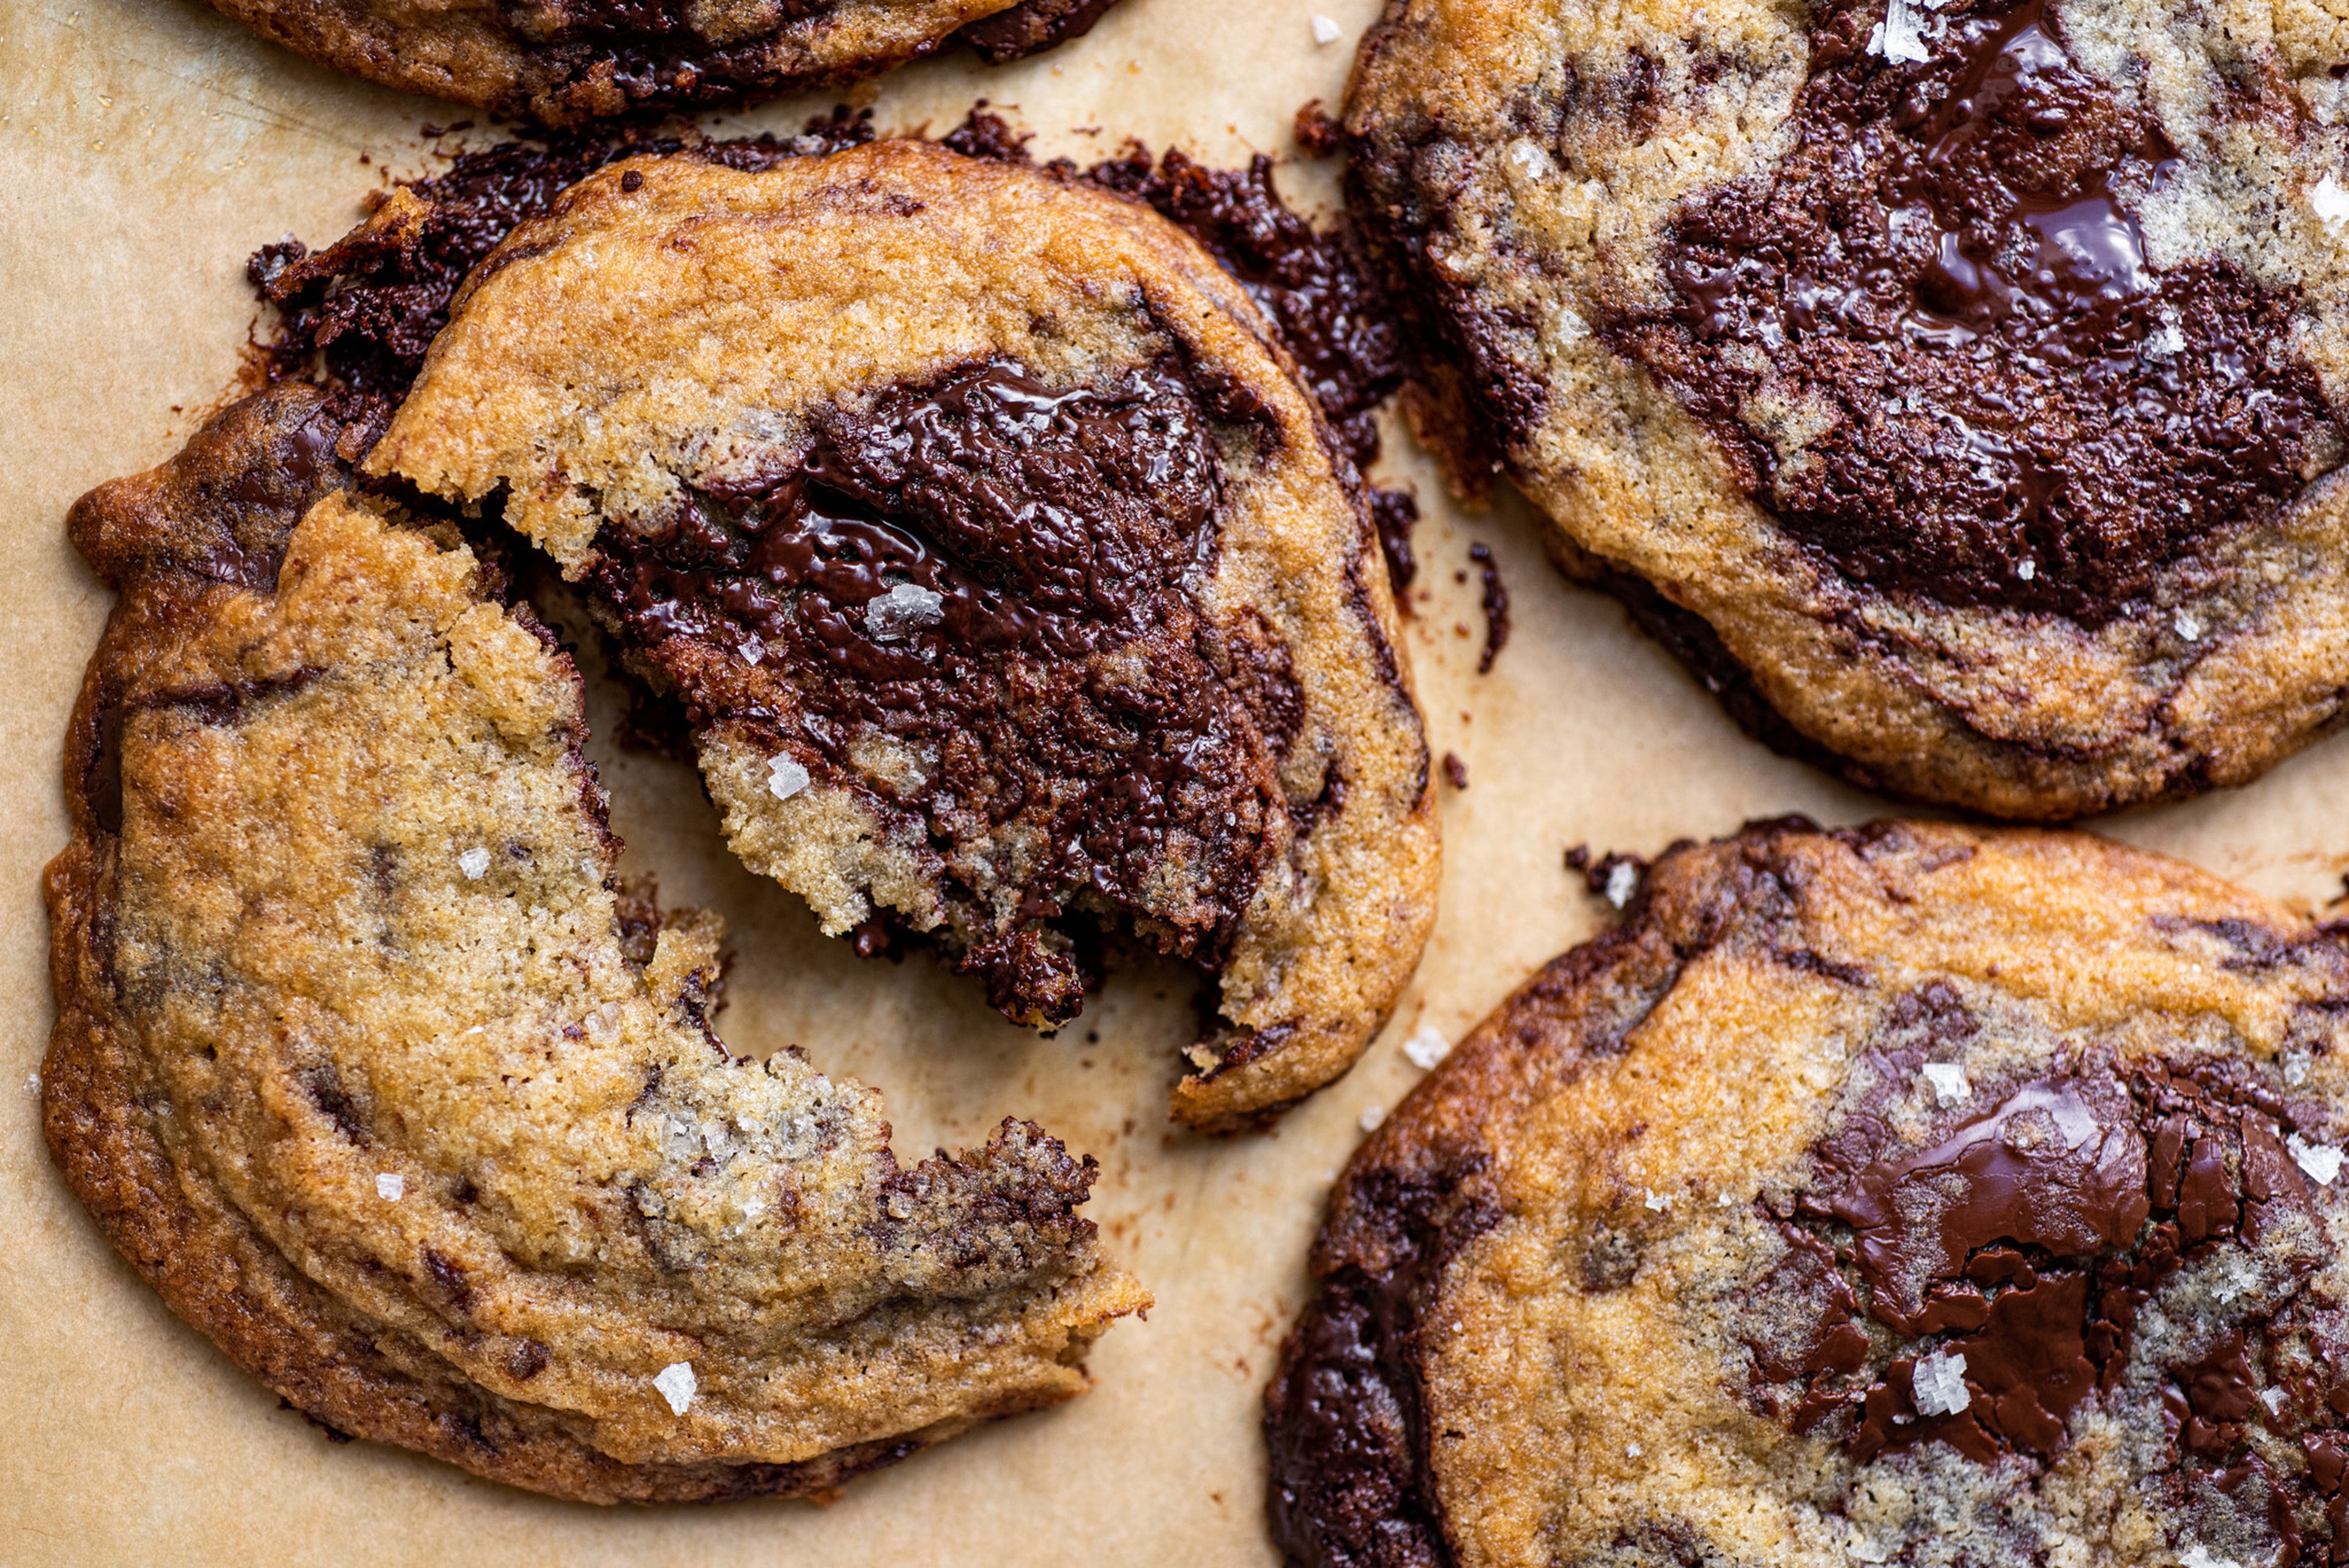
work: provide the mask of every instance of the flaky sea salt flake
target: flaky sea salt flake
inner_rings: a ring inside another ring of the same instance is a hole
[[[2178,1558],[2182,1568],[2241,1568],[2235,1560],[2214,1554],[2199,1542],[2195,1542],[2187,1547]]]
[[[806,768],[788,755],[770,759],[768,789],[778,800],[789,800],[808,787],[811,782],[811,775]]]
[[[1432,1027],[1423,1024],[1403,1044],[1403,1053],[1413,1064],[1423,1071],[1432,1069],[1448,1056],[1453,1045],[1442,1033]]]
[[[1871,32],[1868,49],[1892,63],[1922,63],[1930,57],[1930,52],[1925,48],[1917,14],[1905,0],[1889,0],[1885,20]]]
[[[2181,639],[2189,642],[2198,641],[2205,629],[2200,619],[2189,612],[2181,610],[2176,614],[2173,623],[2175,630]]]
[[[2339,234],[2344,223],[2349,223],[2349,187],[2344,187],[2333,173],[2327,172],[2310,192],[2310,206],[2331,233]]]
[[[1316,14],[1311,16],[1310,26],[1313,37],[1317,45],[1325,47],[1338,42],[1342,35],[1340,26],[1334,19],[1325,15]]]
[[[1919,1415],[1928,1417],[1963,1412],[1971,1399],[1963,1379],[1967,1361],[1961,1352],[1937,1351],[1918,1359],[1912,1370],[1912,1396]]]
[[[405,1179],[403,1173],[385,1172],[376,1175],[375,1185],[379,1197],[386,1201],[396,1201],[404,1198]]]
[[[1972,1090],[1967,1075],[1961,1064],[1930,1063],[1920,1066],[1920,1074],[1932,1089],[1938,1104],[1947,1106],[1963,1103],[1971,1097]]]
[[[1386,1115],[1384,1108],[1378,1106],[1371,1106],[1360,1114],[1359,1124],[1364,1133],[1373,1132],[1382,1124]]]
[[[458,858],[460,870],[468,880],[478,880],[486,875],[491,864],[491,852],[485,847],[476,846],[462,852]]]
[[[1605,896],[1611,906],[1619,910],[1625,908],[1637,889],[1640,876],[1637,867],[1629,862],[1620,862],[1609,870],[1605,888]]]
[[[940,622],[943,617],[943,596],[936,590],[910,583],[900,583],[865,603],[865,620],[868,630],[876,639],[893,639]]]
[[[2300,1168],[2321,1186],[2331,1186],[2340,1172],[2344,1158],[2344,1150],[2332,1146],[2309,1143],[2295,1132],[2288,1137],[2287,1147]]]
[[[1644,1199],[1644,1207],[1652,1211],[1661,1212],[1669,1210],[1671,1199],[1667,1195],[1660,1195],[1652,1190],[1643,1188]]]
[[[667,1402],[675,1415],[683,1416],[689,1408],[697,1397],[698,1382],[694,1369],[690,1363],[676,1363],[666,1366],[654,1379],[655,1386]]]

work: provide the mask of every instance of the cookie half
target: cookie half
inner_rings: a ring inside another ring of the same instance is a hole
[[[816,1491],[988,1419],[1080,1393],[1085,1345],[1148,1296],[1101,1257],[1081,1205],[1094,1172],[1031,1125],[1007,1120],[983,1148],[898,1167],[876,1094],[820,1074],[793,1050],[762,1064],[731,1057],[702,1016],[719,961],[713,917],[657,918],[616,894],[602,794],[583,755],[578,673],[527,611],[504,607],[463,545],[339,488],[347,432],[316,391],[291,387],[233,406],[162,469],[98,489],[73,511],[75,542],[122,594],[90,669],[67,748],[73,840],[47,872],[58,1017],[40,1076],[46,1131],[58,1166],[110,1239],[179,1314],[298,1407],[334,1429],[408,1446],[496,1480],[583,1501],[664,1501]]]
[[[2340,1177],[2349,1123],[2349,943],[2199,871],[2088,837],[1891,823],[1839,834],[1780,823],[1664,856],[1617,929],[1556,961],[1481,1025],[1357,1152],[1313,1255],[1319,1293],[1293,1331],[1268,1400],[1274,1528],[1292,1561],[1309,1563],[2284,1563],[2327,1561],[2349,1550],[2343,1478],[2349,1449],[2349,1183]]]
[[[684,110],[844,84],[931,54],[958,34],[989,63],[1002,63],[1050,47],[1088,30],[1116,0],[210,0],[217,10],[316,63],[388,87],[564,126],[638,110]]]
[[[1174,1096],[1177,1117],[1225,1128],[1278,1108],[1344,1070],[1378,1028],[1415,965],[1433,919],[1439,846],[1428,762],[1378,545],[1350,466],[1243,291],[1186,236],[1142,205],[1036,171],[901,140],[746,171],[684,158],[628,160],[586,178],[480,265],[366,471],[451,504],[493,509],[586,587],[645,676],[679,695],[697,724],[700,766],[737,855],[806,898],[833,935],[875,921],[935,936],[1009,1017],[1050,1028],[1076,1015],[1101,939],[1143,942],[1216,977],[1220,1012]]]
[[[1502,466],[1549,513],[1567,568],[1616,587],[1754,728],[1871,786],[2015,817],[2060,818],[2248,780],[2338,719],[2349,677],[2349,22],[2322,8],[2040,0],[1591,7],[1561,0],[1395,0],[1362,47],[1349,111],[1353,201],[1434,345],[1423,408],[1466,467]]]

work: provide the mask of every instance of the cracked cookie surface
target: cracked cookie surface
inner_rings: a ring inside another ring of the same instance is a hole
[[[2349,1552],[2349,1386],[2338,1373],[2349,1317],[2343,1262],[2349,943],[2187,867],[2085,836],[1892,823],[1834,834],[1778,823],[1663,856],[1616,929],[1554,961],[1475,1032],[1363,1146],[1340,1182],[1313,1260],[1319,1293],[1292,1333],[1267,1401],[1275,1532],[1293,1561],[1316,1564],[2295,1563]]]
[[[1504,467],[1551,516],[1562,565],[1612,589],[1763,738],[1889,791],[2017,817],[2061,818],[2248,780],[2337,721],[2349,677],[2349,490],[2337,471],[2349,450],[2348,18],[2322,5],[2200,9],[2116,0],[1588,7],[1396,0],[1365,43],[1349,109],[1353,205],[1423,318],[1423,413],[1465,470]]]
[[[719,964],[716,919],[688,911],[657,921],[616,889],[602,794],[584,754],[579,674],[526,607],[509,607],[458,535],[344,488],[362,439],[315,389],[289,385],[232,406],[161,469],[96,490],[73,511],[74,542],[121,594],[85,684],[66,751],[74,837],[47,873],[58,1018],[41,1075],[45,1130],[60,1168],[109,1238],[178,1313],[298,1407],[335,1430],[405,1445],[499,1480],[585,1501],[648,1501],[818,1491],[983,1421],[1080,1393],[1085,1346],[1148,1296],[1101,1256],[1081,1205],[1094,1171],[1030,1124],[1005,1121],[984,1147],[899,1167],[874,1092],[822,1075],[794,1050],[762,1063],[731,1057],[703,1018]]]
[[[891,140],[747,171],[686,158],[630,159],[597,171],[477,267],[367,469],[460,506],[491,506],[582,584],[645,678],[683,700],[735,853],[806,898],[833,935],[877,921],[936,939],[1010,1017],[1050,1028],[1075,1015],[1103,939],[1150,946],[1214,977],[1220,1013],[1175,1093],[1175,1115],[1195,1127],[1230,1127],[1284,1106],[1350,1064],[1409,979],[1433,918],[1438,844],[1426,750],[1369,514],[1315,405],[1244,292],[1190,239],[1143,205],[1030,168]]]

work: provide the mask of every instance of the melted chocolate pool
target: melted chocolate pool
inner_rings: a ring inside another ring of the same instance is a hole
[[[968,365],[927,384],[886,389],[863,411],[834,418],[792,472],[729,493],[703,492],[657,533],[606,525],[593,582],[645,660],[681,691],[698,722],[744,724],[771,756],[792,758],[820,782],[854,788],[946,893],[949,940],[1007,1015],[1064,1022],[1081,1007],[1084,967],[1061,916],[1126,917],[1162,950],[1211,966],[1221,961],[1278,841],[1285,808],[1270,732],[1294,692],[1269,690],[1259,661],[1223,639],[1186,597],[1185,577],[1212,556],[1220,469],[1216,432],[1236,445],[1269,439],[1243,400],[1202,389],[1174,365],[1160,365],[1102,386],[1055,390],[1007,364]]]
[[[1661,259],[1666,305],[1620,312],[1601,327],[1617,348],[1646,363],[1714,434],[1746,491],[1852,578],[1941,601],[2048,609],[2100,624],[2148,587],[2157,571],[2214,532],[2266,515],[2342,455],[2342,432],[2310,366],[2285,346],[2296,298],[2214,260],[2155,270],[2137,215],[2147,195],[2176,176],[2176,156],[2154,117],[2076,66],[2043,0],[1921,13],[1926,61],[1895,66],[1869,48],[1875,5],[1825,5],[1811,23],[1812,75],[1794,106],[1798,144],[1773,174],[1697,198],[1673,224]]]

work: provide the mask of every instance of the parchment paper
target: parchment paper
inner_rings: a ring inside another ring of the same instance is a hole
[[[1191,1025],[1188,981],[1173,971],[1124,973],[1060,1038],[1041,1041],[1005,1023],[932,960],[866,963],[820,934],[798,901],[735,866],[687,768],[600,748],[630,869],[657,871],[665,899],[722,910],[740,955],[720,1030],[739,1050],[801,1044],[819,1064],[884,1088],[905,1156],[977,1139],[1004,1114],[1032,1116],[1103,1164],[1092,1210],[1112,1248],[1157,1292],[1156,1310],[1112,1330],[1092,1356],[1096,1390],[1056,1411],[1004,1423],[855,1483],[830,1507],[782,1501],[617,1511],[545,1501],[387,1447],[333,1444],[167,1312],[100,1238],[49,1166],[26,1090],[52,1021],[38,870],[67,837],[57,774],[63,726],[109,597],[66,545],[64,511],[90,484],[163,459],[220,397],[254,312],[241,270],[252,248],[292,232],[318,244],[341,233],[380,173],[430,166],[419,126],[469,118],[451,106],[386,93],[306,65],[187,0],[0,0],[0,1564],[204,1564],[1265,1563],[1259,1390],[1303,1290],[1303,1257],[1332,1176],[1373,1118],[1420,1078],[1399,1047],[1423,1023],[1455,1038],[1546,959],[1598,929],[1609,911],[1561,866],[1568,845],[1645,852],[1785,811],[1849,822],[1889,807],[1756,747],[1607,599],[1568,585],[1544,563],[1532,517],[1509,495],[1481,514],[1454,506],[1408,437],[1391,433],[1389,469],[1419,483],[1423,581],[1408,635],[1434,749],[1465,760],[1470,787],[1445,791],[1444,911],[1414,987],[1361,1064],[1264,1136],[1215,1142],[1169,1131],[1163,1104]],[[1355,42],[1378,0],[1127,0],[1089,38],[1007,71],[935,60],[864,91],[884,127],[951,126],[980,95],[1013,109],[1045,153],[1103,156],[1128,134],[1218,161],[1292,151],[1291,115],[1317,95],[1336,109]],[[2337,896],[2349,857],[2349,737],[2320,744],[2250,789],[2096,824],[2315,910]],[[1475,673],[1482,627],[1469,542],[1491,544],[1515,603],[1515,632],[1490,675]],[[725,118],[728,130],[792,130],[824,99]],[[1293,194],[1330,201],[1334,169],[1299,161],[1281,176]],[[1314,9],[1338,22],[1340,43],[1314,43]]]

